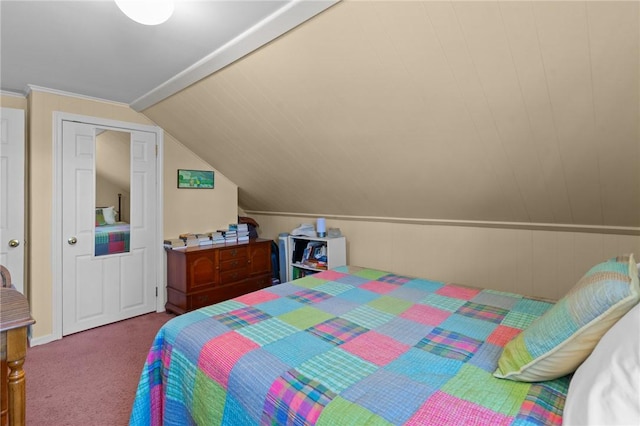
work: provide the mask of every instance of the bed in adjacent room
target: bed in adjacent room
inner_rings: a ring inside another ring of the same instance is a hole
[[[123,253],[129,252],[130,242],[130,224],[125,222],[116,220],[117,213],[113,207],[98,207],[96,210],[95,235],[95,256]]]
[[[151,348],[141,376],[131,417],[131,424],[217,425],[283,424],[363,425],[561,424],[573,371],[589,354],[601,335],[638,302],[638,278],[633,257],[611,259],[591,269],[569,294],[558,303],[507,293],[400,275],[372,269],[345,266],[275,286],[194,311],[170,320],[158,333]],[[593,307],[584,301],[597,299]],[[595,341],[589,349],[584,342]]]

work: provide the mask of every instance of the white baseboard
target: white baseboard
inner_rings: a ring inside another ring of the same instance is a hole
[[[42,336],[30,339],[30,347],[38,346],[41,345],[45,344],[58,340],[53,334],[49,334],[51,335]]]

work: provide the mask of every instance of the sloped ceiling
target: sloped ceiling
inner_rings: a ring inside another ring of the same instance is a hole
[[[143,112],[239,186],[239,202],[245,210],[400,218],[412,218],[640,227],[640,14],[638,2],[525,2],[344,1],[285,35],[222,70]]]

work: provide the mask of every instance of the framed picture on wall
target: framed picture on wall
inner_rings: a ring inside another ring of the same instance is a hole
[[[214,171],[207,171],[183,169],[177,169],[177,188],[197,188],[214,189]]]

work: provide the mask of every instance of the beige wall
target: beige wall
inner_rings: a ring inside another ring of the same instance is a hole
[[[0,97],[0,106],[9,108],[22,109],[27,110],[27,99],[24,97],[8,95],[1,94]]]
[[[26,262],[28,271],[32,314],[37,322],[33,329],[33,336],[37,338],[50,335],[53,329],[52,280],[51,260],[52,256],[52,225],[51,221],[53,194],[53,112],[58,111],[142,124],[154,124],[144,116],[123,105],[36,91],[31,91],[28,101],[30,139],[28,143],[29,181],[34,183],[30,188],[28,199],[29,206],[28,223],[30,237]],[[212,168],[194,155],[170,135],[165,132],[164,142],[164,237],[170,237],[187,230],[202,230],[227,224],[236,217],[237,187],[220,174],[216,172],[216,189],[209,191],[192,191],[178,192],[175,188],[175,175],[177,168]]]
[[[347,241],[347,260],[349,264],[380,269],[392,272],[486,288],[554,299],[562,297],[591,266],[619,254],[633,252],[640,263],[640,236],[590,232],[579,232],[439,225],[376,221],[336,219],[327,218],[327,228],[340,228]],[[247,215],[254,218],[260,225],[260,237],[276,239],[281,232],[289,232],[302,223],[315,223],[316,217],[266,215],[248,211]]]
[[[228,227],[229,223],[237,223],[237,186],[220,173],[214,170],[214,189],[177,189],[177,169],[212,170],[211,166],[174,139],[174,143],[165,144],[164,205],[164,238],[176,238],[179,234],[187,232],[206,232]]]

